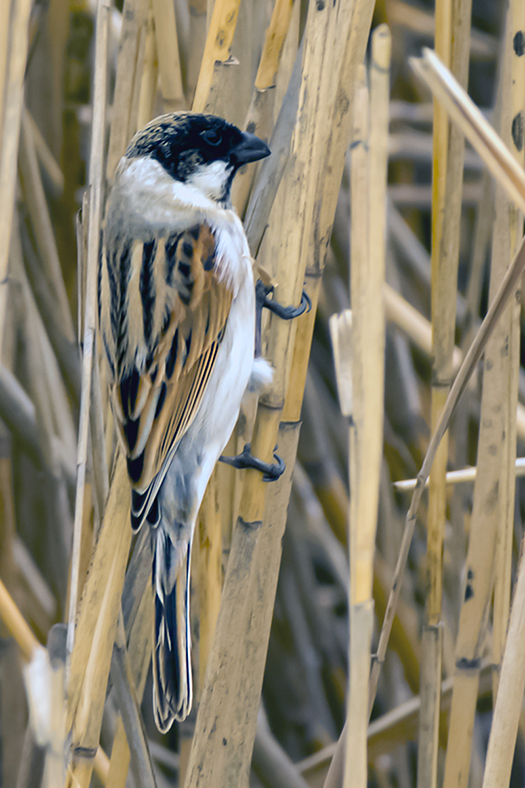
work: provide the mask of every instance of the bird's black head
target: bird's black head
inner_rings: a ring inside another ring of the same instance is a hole
[[[264,142],[252,134],[240,131],[237,127],[216,116],[192,113],[173,113],[156,118],[135,135],[126,152],[127,158],[143,156],[152,158],[159,162],[173,179],[199,188],[209,197],[219,202],[228,202],[232,182],[236,172],[244,164],[262,159],[270,154],[270,150]]]

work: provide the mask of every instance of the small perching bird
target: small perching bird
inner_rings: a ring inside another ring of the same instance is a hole
[[[136,134],[120,162],[107,200],[99,277],[100,331],[107,361],[111,404],[121,443],[126,456],[132,496],[131,517],[135,532],[146,524],[152,534],[155,605],[155,632],[153,661],[155,721],[160,731],[166,732],[175,720],[184,720],[192,705],[192,682],[190,652],[189,591],[190,552],[196,518],[210,475],[234,428],[242,398],[254,369],[255,295],[252,262],[243,227],[230,202],[230,188],[238,167],[270,155],[263,141],[215,116],[187,113],[161,115]]]

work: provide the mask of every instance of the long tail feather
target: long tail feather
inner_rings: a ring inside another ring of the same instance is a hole
[[[155,635],[153,661],[153,674],[154,678],[153,699],[154,714],[157,727],[162,734],[169,730],[174,720],[184,721],[191,709],[192,698],[191,647],[189,619],[189,545],[183,541],[174,544],[161,526],[156,529],[154,537],[155,541],[153,573],[155,588]]]

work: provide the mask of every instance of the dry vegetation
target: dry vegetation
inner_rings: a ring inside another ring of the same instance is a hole
[[[525,782],[525,568],[518,563],[523,533],[525,463],[515,459],[525,443],[525,373],[520,364],[521,305],[518,291],[524,268],[525,6],[522,1],[438,0],[414,5],[398,0],[122,0],[74,0],[0,0],[0,767],[0,787],[143,788],[345,788],[386,787],[500,788]],[[276,445],[288,468],[278,483],[264,484],[258,472],[216,468],[201,508],[192,573],[194,668],[197,702],[189,719],[160,738],[151,712],[151,564],[147,533],[131,541],[127,472],[118,453],[97,341],[97,258],[107,184],[133,133],[155,115],[184,108],[214,112],[270,141],[272,157],[238,176],[234,195],[260,275],[281,305],[298,305],[304,288],[313,308],[292,322],[265,314],[263,349],[276,370],[272,386],[257,403],[247,403],[226,453],[233,454],[251,439],[253,453],[270,461]]]

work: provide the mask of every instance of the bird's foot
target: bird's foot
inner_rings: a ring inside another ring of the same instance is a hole
[[[276,301],[268,297],[273,290],[273,286],[264,284],[261,280],[258,280],[256,286],[256,298],[259,309],[266,308],[273,312],[279,317],[284,320],[290,320],[298,317],[306,311],[310,311],[312,306],[310,297],[303,289],[301,301],[298,307],[289,306],[287,307],[283,306]]]
[[[267,463],[252,455],[250,448],[250,444],[245,444],[243,451],[239,455],[232,457],[221,455],[218,460],[238,469],[254,469],[263,473],[263,482],[269,482],[276,481],[283,473],[285,469],[285,464],[282,458],[278,454],[274,453],[275,464]]]

